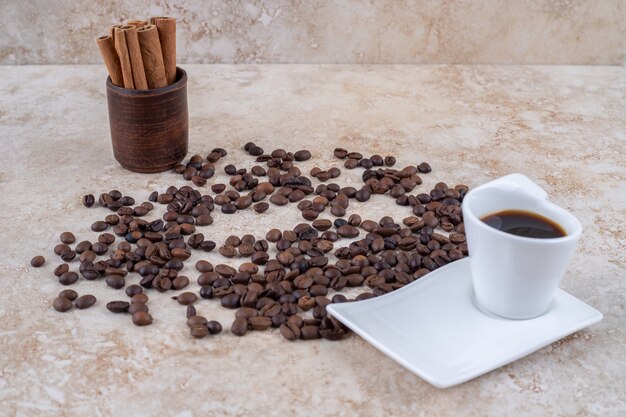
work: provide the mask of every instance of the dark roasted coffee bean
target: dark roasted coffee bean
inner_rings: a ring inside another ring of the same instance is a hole
[[[30,260],[31,266],[32,266],[37,268],[42,266],[45,262],[45,258],[43,256],[39,255],[34,257]]]
[[[54,271],[54,275],[58,277],[69,271],[69,265],[66,263],[64,263],[57,266]]]
[[[124,287],[125,285],[125,280],[123,276],[117,275],[110,275],[105,278],[105,280],[106,284],[111,287],[115,289],[120,289]]]
[[[231,332],[237,336],[242,336],[246,334],[248,329],[248,323],[247,319],[241,318],[236,318],[233,322],[231,326]]]
[[[77,240],[76,239],[73,233],[69,232],[62,232],[60,236],[60,241],[63,243],[67,244],[71,244],[75,242]]]
[[[304,340],[310,340],[320,338],[319,326],[311,325],[306,325],[302,327],[301,332],[301,338]]]
[[[186,323],[189,327],[200,325],[206,326],[208,322],[205,317],[196,315],[192,315],[194,316],[189,316]]]
[[[148,312],[149,310],[148,306],[145,305],[145,303],[135,302],[131,302],[128,311],[131,315],[139,311]]]
[[[56,311],[61,312],[65,312],[69,311],[72,307],[72,303],[69,299],[65,297],[60,296],[55,299],[53,303],[53,307]]]
[[[89,208],[93,206],[95,202],[95,197],[91,194],[87,194],[83,196],[82,201],[82,202],[84,206]]]
[[[198,324],[190,327],[190,335],[196,338],[202,338],[206,337],[209,333],[209,331],[205,324]]]
[[[107,302],[106,308],[110,311],[114,313],[123,313],[128,312],[130,305],[131,304],[125,301],[113,301],[108,303]]]
[[[346,149],[340,148],[335,148],[334,152],[334,156],[337,158],[342,159],[346,158],[348,154],[348,152]]]
[[[142,311],[138,311],[134,313],[133,312],[132,319],[133,323],[138,326],[145,326],[151,324],[153,320],[151,315],[149,313]]]
[[[214,335],[219,334],[222,330],[222,326],[218,321],[212,320],[206,324],[206,326],[211,334]]]
[[[259,202],[254,205],[254,208],[255,212],[260,213],[262,213],[268,210],[269,206],[269,204],[265,202]]]
[[[202,298],[205,299],[209,299],[213,298],[213,287],[210,285],[204,285],[202,286],[201,287],[199,293]]]
[[[272,325],[272,320],[270,317],[260,316],[257,316],[253,317],[249,317],[248,322],[250,329],[255,330],[265,330],[269,329]]]
[[[61,255],[61,259],[67,262],[69,262],[73,260],[76,256],[76,252],[72,250],[66,252]]]
[[[58,297],[64,297],[72,301],[76,300],[78,297],[78,295],[76,291],[72,289],[65,289],[67,290],[62,290],[58,295]]]
[[[428,173],[432,171],[432,170],[431,166],[427,163],[425,162],[423,162],[417,166],[417,170],[421,173]]]
[[[270,202],[274,204],[279,206],[283,206],[289,203],[289,202],[288,198],[282,195],[276,194],[275,194],[270,197]]]
[[[195,266],[196,270],[197,270],[202,273],[206,272],[210,272],[213,271],[213,265],[208,261],[204,260],[200,260],[196,262]]]
[[[296,161],[305,161],[310,159],[311,157],[311,152],[310,152],[307,150],[300,150],[294,153],[294,157]]]
[[[188,286],[189,284],[189,279],[185,276],[180,275],[178,276],[172,280],[172,288],[175,290],[180,290]]]
[[[288,322],[281,324],[279,328],[280,333],[286,340],[293,341],[299,339],[301,332],[299,327],[293,324],[288,321]]]
[[[199,215],[196,219],[196,225],[201,226],[205,226],[209,225],[213,223],[213,219],[211,215],[209,214],[201,214],[203,215]]]
[[[106,222],[102,221],[95,221],[91,226],[91,230],[95,232],[101,232],[107,229],[109,226]]]
[[[225,295],[225,296],[221,298],[221,304],[223,307],[233,309],[239,307],[240,303],[240,296],[237,294],[233,293],[231,294]]]
[[[96,297],[92,295],[88,294],[78,297],[75,302],[75,305],[77,309],[86,309],[90,307],[96,303]]]
[[[233,204],[232,203],[228,203],[223,205],[222,204],[221,210],[223,213],[228,214],[232,214],[236,212],[237,211],[237,207]]]
[[[193,304],[196,300],[197,302],[197,297],[195,293],[189,292],[184,292],[182,293],[176,297],[176,299],[179,304],[186,305]]]
[[[59,278],[59,282],[63,285],[72,285],[78,281],[79,277],[77,273],[72,271],[70,271],[63,273]]]
[[[337,234],[340,236],[349,238],[353,238],[358,236],[359,234],[359,230],[355,227],[348,224],[345,224],[337,228]]]

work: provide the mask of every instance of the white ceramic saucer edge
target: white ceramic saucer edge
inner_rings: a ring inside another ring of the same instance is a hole
[[[447,378],[438,377],[427,370],[414,365],[407,357],[397,353],[392,347],[379,340],[375,335],[365,329],[354,320],[353,316],[359,314],[358,310],[365,311],[372,307],[369,306],[384,303],[391,303],[396,298],[400,298],[404,292],[415,291],[429,282],[438,279],[442,275],[459,268],[465,267],[469,268],[469,257],[447,265],[432,272],[426,276],[396,291],[373,299],[361,301],[357,303],[348,303],[332,304],[327,307],[330,314],[335,317],[361,337],[395,361],[431,384],[439,388],[447,388],[470,380],[521,358],[540,349],[553,342],[600,321],[603,317],[601,313],[570,294],[560,289],[555,298],[571,305],[573,303],[584,308],[588,314],[588,319],[578,321],[571,325],[560,328],[558,333],[554,332],[545,338],[522,346],[517,350],[505,356],[476,368],[470,369]],[[508,319],[500,319],[506,322]]]

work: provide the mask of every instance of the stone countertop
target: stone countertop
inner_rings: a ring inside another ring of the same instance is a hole
[[[126,298],[122,291],[106,287],[102,281],[80,281],[72,288],[99,298],[91,309],[60,314],[52,309],[51,302],[62,287],[51,273],[58,261],[52,250],[61,231],[72,230],[79,240],[96,238],[88,226],[110,212],[102,207],[83,208],[80,197],[87,193],[97,194],[115,188],[144,202],[151,191],[187,183],[171,172],[146,176],[125,171],[113,159],[109,137],[103,66],[46,66],[0,67],[0,140],[5,160],[0,168],[1,228],[4,237],[0,243],[0,416],[141,415],[194,416],[218,415],[319,416],[516,415],[589,415],[616,416],[626,414],[626,322],[624,314],[626,221],[626,70],[622,67],[530,66],[343,66],[277,65],[258,66],[186,65],[189,76],[190,152],[204,155],[219,145],[231,152],[217,167],[230,163],[249,168],[254,164],[241,148],[250,139],[267,149],[311,149],[314,159],[300,165],[305,173],[314,166],[342,166],[331,154],[336,145],[367,154],[397,155],[399,167],[427,161],[434,167],[418,190],[429,190],[437,181],[474,186],[508,173],[523,172],[548,190],[552,200],[572,211],[586,228],[577,254],[561,287],[604,313],[605,320],[509,365],[454,388],[439,390],[401,367],[354,334],[340,342],[316,341],[288,343],[275,331],[255,332],[240,339],[226,331],[218,336],[192,340],[185,325],[185,309],[169,298],[172,293],[152,295],[150,305],[155,324],[141,329],[132,325],[128,316],[114,315],[104,309],[108,301]],[[250,210],[231,217],[215,211],[215,223],[200,230],[219,244],[230,234],[252,233],[260,239],[270,227],[291,228],[303,220],[294,206],[274,207],[261,216]],[[377,221],[384,213],[400,220],[409,213],[387,196],[377,196],[365,205],[351,203],[350,210]],[[227,331],[234,313],[219,306],[217,300],[197,302],[198,313],[220,320]],[[340,184],[359,183],[360,170],[343,171]],[[48,260],[41,269],[30,268],[30,257],[42,253]],[[184,268],[197,291],[193,261]],[[201,256],[215,263],[230,262],[216,253]]]

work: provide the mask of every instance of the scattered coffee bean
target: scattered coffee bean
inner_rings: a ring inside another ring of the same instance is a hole
[[[236,318],[233,322],[231,326],[231,332],[237,336],[242,336],[246,334],[248,329],[248,323],[247,319],[243,318]]]
[[[71,301],[67,298],[62,296],[59,296],[54,300],[53,305],[54,309],[59,312],[65,312],[69,311],[72,307],[73,306]]]
[[[153,320],[151,315],[149,313],[142,311],[138,311],[133,314],[132,315],[132,320],[135,325],[140,326],[145,326],[151,324]]]
[[[83,196],[82,201],[83,205],[88,208],[92,207],[94,205],[95,201],[95,197],[91,194],[87,194]]]
[[[45,262],[45,258],[43,256],[39,255],[34,257],[33,257],[30,262],[32,266],[37,268],[43,266]]]
[[[96,303],[96,297],[92,295],[88,294],[78,297],[75,302],[75,305],[77,309],[86,309],[92,306]]]
[[[78,297],[78,295],[76,291],[71,289],[65,289],[67,290],[62,290],[58,295],[58,297],[64,297],[70,300],[71,301],[75,301]]]
[[[125,301],[112,301],[108,303],[107,302],[106,308],[110,311],[114,313],[123,313],[128,312],[130,305],[131,304]]]
[[[206,324],[206,326],[211,334],[214,335],[219,334],[222,330],[222,326],[218,321],[212,320]]]
[[[195,293],[189,292],[184,292],[177,296],[176,300],[177,300],[179,304],[186,305],[193,304],[196,300],[197,302],[197,297]]]
[[[62,232],[60,236],[60,240],[62,243],[69,244],[73,244],[76,240],[76,239],[73,233],[69,232]]]
[[[206,337],[209,333],[209,331],[206,325],[202,324],[198,324],[190,327],[190,335],[196,338],[202,338]]]

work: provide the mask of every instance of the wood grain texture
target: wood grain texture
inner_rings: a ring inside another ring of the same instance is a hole
[[[106,84],[111,136],[114,156],[121,166],[131,171],[148,173],[161,172],[172,168],[182,160],[187,153],[188,137],[187,78],[185,71],[178,67],[176,82],[170,86],[151,90],[130,90],[114,86],[109,77]]]

